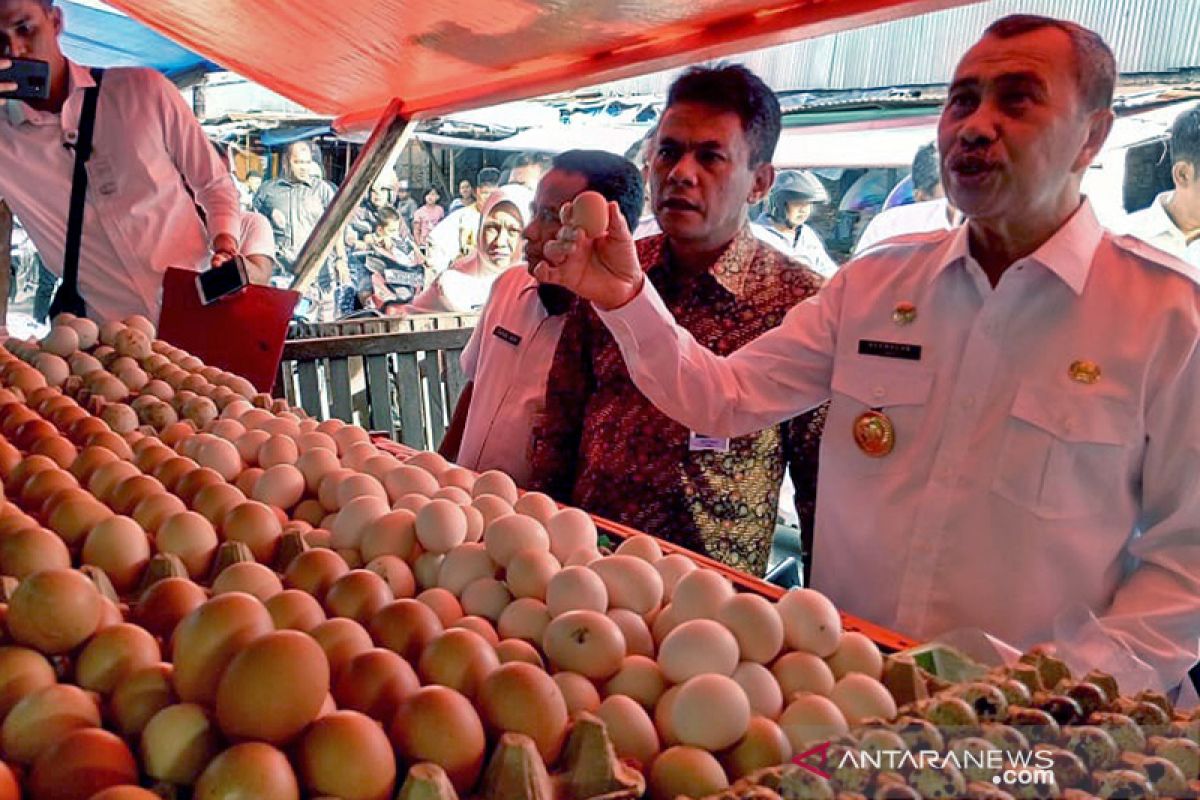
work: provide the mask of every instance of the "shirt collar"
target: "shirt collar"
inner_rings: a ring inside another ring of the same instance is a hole
[[[1084,198],[1080,206],[1062,226],[1027,259],[1038,263],[1057,276],[1078,295],[1082,293],[1089,275],[1095,252],[1103,237],[1103,230],[1088,199]],[[956,228],[948,241],[949,245],[935,270],[935,276],[952,264],[960,262],[965,264],[969,254],[969,222]]]
[[[1166,234],[1182,239],[1186,236],[1178,227],[1167,212],[1165,206],[1172,196],[1173,192],[1165,192],[1158,195],[1153,202],[1146,210],[1148,217],[1153,222],[1148,232],[1155,235]]]

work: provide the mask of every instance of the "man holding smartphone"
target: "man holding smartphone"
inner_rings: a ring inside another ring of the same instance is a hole
[[[180,93],[163,76],[149,69],[117,68],[103,73],[96,105],[92,153],[86,167],[88,179],[78,262],[78,288],[89,317],[101,321],[141,314],[156,320],[160,312],[162,273],[170,266],[197,269],[224,262],[237,253],[240,219],[237,189]],[[58,39],[63,29],[63,12],[50,0],[0,0],[0,196],[19,217],[52,273],[63,275],[75,160],[86,91],[98,83],[91,71],[65,58]],[[43,61],[49,66],[47,98],[3,99],[19,89],[18,82],[5,77],[29,68],[29,61]],[[197,203],[204,209],[208,229],[195,210]]]

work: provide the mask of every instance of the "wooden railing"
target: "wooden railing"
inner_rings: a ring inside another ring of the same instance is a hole
[[[293,338],[286,343],[276,392],[318,419],[338,418],[383,434],[412,447],[434,450],[440,443],[466,381],[458,360],[471,334],[475,315],[425,315],[402,319],[334,323],[299,328],[293,335],[312,338]]]

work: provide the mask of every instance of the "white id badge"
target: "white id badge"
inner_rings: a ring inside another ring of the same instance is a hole
[[[730,439],[707,436],[693,432],[689,432],[689,451],[695,452],[700,451],[729,452],[730,448]]]

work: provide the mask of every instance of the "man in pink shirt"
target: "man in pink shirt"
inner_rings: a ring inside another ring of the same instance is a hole
[[[198,269],[236,254],[240,221],[238,194],[227,169],[213,149],[180,93],[164,77],[149,69],[120,68],[105,71],[98,97],[92,155],[87,164],[88,180],[78,271],[78,287],[89,316],[101,321],[140,313],[156,320],[160,311],[162,273],[170,266]],[[40,101],[0,100],[0,195],[24,225],[50,271],[62,275],[65,256],[69,204],[84,93],[97,83],[89,70],[64,57],[58,38],[63,29],[63,13],[49,0],[0,0],[0,71],[9,67],[11,57],[44,60],[50,67],[50,98]],[[195,210],[196,202],[204,209],[208,229]],[[16,87],[0,81],[0,94]]]

